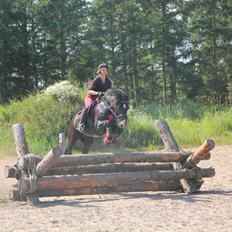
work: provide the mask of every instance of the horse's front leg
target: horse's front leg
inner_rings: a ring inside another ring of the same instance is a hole
[[[82,154],[87,154],[89,152],[90,148],[93,143],[93,140],[95,140],[91,137],[81,137],[81,140],[83,144],[83,147]]]

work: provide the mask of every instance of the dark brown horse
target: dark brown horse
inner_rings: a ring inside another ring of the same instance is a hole
[[[106,144],[115,143],[125,127],[127,123],[127,111],[129,107],[128,102],[128,97],[122,90],[118,89],[109,89],[103,98],[95,100],[94,106],[87,121],[87,126],[88,130],[84,132],[81,132],[77,130],[80,120],[82,116],[83,110],[75,114],[69,124],[66,140],[62,148],[65,154],[71,154],[73,147],[77,140],[80,140],[84,145],[82,153],[84,154],[89,152],[90,146],[92,145],[94,137],[102,137],[104,143]]]

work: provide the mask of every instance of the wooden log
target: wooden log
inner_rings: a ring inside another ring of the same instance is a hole
[[[80,175],[87,174],[106,173],[127,172],[136,171],[140,171],[161,170],[173,170],[172,164],[162,163],[124,163],[122,164],[105,164],[95,165],[67,167],[59,167],[50,169],[45,175],[45,176],[58,175]]]
[[[61,155],[62,153],[61,149],[59,147],[55,147],[57,148],[54,148],[39,162],[36,167],[36,172],[38,176],[42,176],[53,166],[54,166],[57,161]]]
[[[215,173],[214,169],[211,168],[205,169],[194,168],[196,169],[189,169],[170,171],[149,171],[127,172],[123,173],[103,174],[92,175],[74,176],[55,176],[39,177],[37,180],[36,191],[42,190],[55,189],[67,189],[81,187],[109,186],[116,186],[130,184],[147,181],[153,180],[154,181],[168,181],[182,179],[189,179],[207,177],[212,177]],[[31,187],[30,184],[30,180],[27,178],[23,178],[20,182],[19,188],[23,195],[30,191]]]
[[[166,121],[164,120],[157,120],[156,122],[156,126],[164,144],[166,150],[171,152],[175,151],[176,152],[180,151],[180,150],[174,137]],[[202,180],[197,181],[181,179],[180,182],[182,186],[185,193],[193,193],[198,191],[200,187],[203,182]],[[182,164],[180,163],[173,163],[173,165],[174,169],[178,170],[183,169]]]
[[[18,159],[29,153],[28,145],[26,139],[25,135],[24,128],[23,124],[17,123],[19,124],[14,124],[12,127],[13,135],[15,143],[17,156]]]
[[[211,154],[212,153],[209,152],[205,153],[205,154],[201,156],[201,160],[209,160],[211,158]],[[191,155],[190,154],[190,156],[191,156]]]
[[[20,193],[18,189],[14,188],[10,189],[8,192],[8,196],[6,197],[10,200],[24,201],[28,201],[27,200],[26,196],[24,196],[20,195]]]
[[[125,163],[121,164],[103,164],[97,165],[79,166],[57,167],[49,169],[43,176],[60,175],[79,175],[88,174],[105,173],[124,172],[150,170],[173,170],[173,165],[168,163]],[[5,166],[4,173],[5,177],[8,178],[17,178],[18,173],[20,172],[16,166]]]
[[[17,180],[20,176],[20,172],[17,167],[18,166],[13,165],[15,166],[5,166],[4,169],[4,174],[5,178],[17,178]]]
[[[105,186],[83,187],[79,187],[68,189],[56,189],[42,190],[38,191],[39,198],[40,197],[61,196],[85,195],[113,193],[128,192],[160,191],[180,191],[181,187],[179,181],[148,181],[144,182],[136,183],[131,184],[115,186]]]
[[[20,158],[18,164],[18,168],[21,172],[22,171],[26,172],[28,170],[29,164],[30,156],[34,156],[36,160],[36,165],[43,160],[44,156],[40,155],[29,154],[25,155],[26,156]]]
[[[185,168],[190,168],[188,169],[195,167],[206,155],[211,150],[215,147],[215,144],[213,140],[210,140],[208,139],[191,155],[187,158],[187,160],[182,163],[184,169]]]
[[[138,162],[180,162],[186,160],[190,153],[186,154],[181,152],[149,152],[151,153],[145,152],[133,152],[129,153],[103,153],[92,155],[61,155],[53,167],[81,166],[86,165],[91,165],[107,163],[115,163]],[[27,170],[29,163],[29,157],[25,156],[20,159],[18,166],[19,170]],[[37,162],[38,163],[44,158],[40,156],[36,156]]]
[[[20,193],[18,189],[15,189],[13,188],[9,190],[8,195],[8,199],[12,200],[16,200],[20,201],[21,199]]]

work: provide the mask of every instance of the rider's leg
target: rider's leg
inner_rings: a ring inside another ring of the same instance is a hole
[[[87,126],[86,123],[87,125],[87,120],[89,115],[90,109],[89,109],[93,101],[94,100],[90,97],[92,96],[87,95],[85,98],[85,107],[87,108],[85,108],[83,113],[82,114],[81,120],[77,128],[80,131],[85,131]]]
[[[80,131],[85,131],[87,127],[86,123],[87,125],[87,120],[89,113],[89,108],[85,108],[83,114],[82,112],[82,116],[79,124],[77,129]]]

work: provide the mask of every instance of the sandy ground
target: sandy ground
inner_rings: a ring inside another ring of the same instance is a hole
[[[232,145],[227,146],[219,146],[214,149],[211,160],[204,161],[199,165],[202,167],[214,167],[216,171],[215,177],[206,179],[199,194],[187,195],[183,193],[169,192],[147,192],[83,196],[60,198],[44,198],[42,203],[38,206],[30,206],[24,202],[15,202],[7,200],[7,192],[15,181],[11,179],[5,179],[3,176],[3,166],[15,163],[15,157],[6,157],[0,159],[0,232],[19,232],[23,231],[34,232],[41,231],[45,232],[96,231],[142,231],[191,231],[204,232],[232,231],[232,170],[231,166],[232,150]]]

